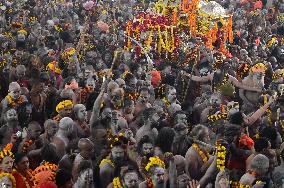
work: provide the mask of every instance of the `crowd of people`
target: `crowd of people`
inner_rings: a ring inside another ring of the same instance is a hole
[[[174,51],[157,50],[153,47],[142,50],[144,41],[127,37],[127,23],[142,12],[155,13],[155,2],[127,0],[100,1],[55,0],[0,0],[0,112],[1,116],[0,139],[0,188],[159,188],[252,187],[257,188],[284,187],[284,145],[282,139],[284,135],[284,0],[216,0],[232,17],[233,42],[225,41],[221,31],[222,25],[219,21],[216,41],[208,46],[208,38],[190,33],[186,24],[182,26],[184,32],[180,31],[180,41],[185,43],[176,47]],[[178,9],[178,14],[183,16],[182,9]]]

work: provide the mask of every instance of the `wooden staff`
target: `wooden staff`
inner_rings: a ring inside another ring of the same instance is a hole
[[[78,43],[76,47],[76,51],[78,55],[79,53],[80,52],[85,40],[85,36],[87,36],[86,33],[88,29],[87,29],[89,17],[86,17],[85,23],[84,24],[83,29],[80,33],[80,37]]]

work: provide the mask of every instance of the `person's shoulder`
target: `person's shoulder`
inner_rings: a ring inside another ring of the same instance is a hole
[[[54,136],[52,143],[56,145],[58,145],[56,146],[63,144],[61,145],[65,145],[64,141],[59,137],[58,136]]]
[[[185,158],[188,159],[192,160],[194,157],[194,159],[197,158],[196,153],[196,152],[193,148],[191,145],[190,149],[189,147],[186,153]]]
[[[249,173],[245,173],[241,178],[239,182],[241,183],[239,184],[247,185],[251,185],[255,179],[255,177]]]
[[[112,172],[114,169],[114,164],[110,159],[106,158],[102,160],[99,165],[100,171],[101,173],[105,173]]]
[[[139,184],[139,188],[147,188],[147,183],[148,182],[144,181]]]

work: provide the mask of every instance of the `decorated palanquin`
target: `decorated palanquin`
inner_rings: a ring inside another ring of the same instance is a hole
[[[188,17],[188,23],[192,37],[200,36],[206,39],[206,43],[208,47],[213,48],[213,43],[217,43],[219,48],[221,52],[227,53],[225,47],[225,43],[228,42],[233,43],[232,19],[232,15],[228,14],[224,8],[221,5],[214,1],[194,0],[189,1],[187,0],[183,0],[181,6],[183,12],[187,13]]]
[[[233,42],[232,21],[232,16],[226,13],[226,10],[219,4],[214,1],[194,0],[158,0],[151,9],[150,7],[146,12],[141,12],[132,20],[128,21],[126,28],[126,34],[128,37],[126,40],[126,49],[134,49],[138,55],[144,52],[154,51],[160,54],[164,52],[168,55],[169,54],[176,53],[182,45],[184,36],[187,35],[191,38],[199,37],[203,39],[208,47],[212,49],[214,46],[226,55],[227,54],[226,45],[227,42]],[[134,47],[131,38],[132,38],[137,42]]]
[[[141,53],[147,52],[153,49],[158,52],[166,51],[167,52],[172,53],[178,46],[179,41],[178,40],[177,27],[174,26],[167,17],[163,15],[146,12],[140,12],[135,19],[127,23],[126,31],[127,35],[131,37],[141,44],[145,51],[141,51],[140,47],[138,45],[135,49],[137,53]],[[130,38],[127,38],[127,42],[126,46],[129,51],[132,47],[132,42]]]

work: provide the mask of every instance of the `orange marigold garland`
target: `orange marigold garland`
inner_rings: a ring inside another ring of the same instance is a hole
[[[41,166],[37,167],[32,173],[34,182],[35,182],[35,186],[39,184],[40,182],[41,184],[42,178],[41,180],[42,176],[39,174],[46,172],[47,172],[48,176],[49,177],[44,177],[46,178],[45,180],[54,182],[55,181],[56,171],[58,170],[58,166],[54,164],[50,163],[46,161],[43,161]],[[48,173],[49,171],[49,175]]]
[[[209,159],[209,156],[207,152],[203,152],[198,145],[194,143],[193,145],[192,143],[192,147],[195,149],[202,159],[205,164]]]
[[[23,153],[27,153],[29,149],[30,146],[33,145],[33,140],[29,139],[31,140],[26,140],[23,145],[22,147],[22,151]]]
[[[17,106],[23,103],[24,101],[25,103],[24,97],[22,96],[18,97],[20,98],[15,101],[10,95],[8,95],[4,98],[6,98],[8,102],[8,105],[10,105],[14,108],[15,108],[19,107]]]
[[[151,178],[149,177],[148,176],[146,180],[147,188],[153,188],[154,186]]]

